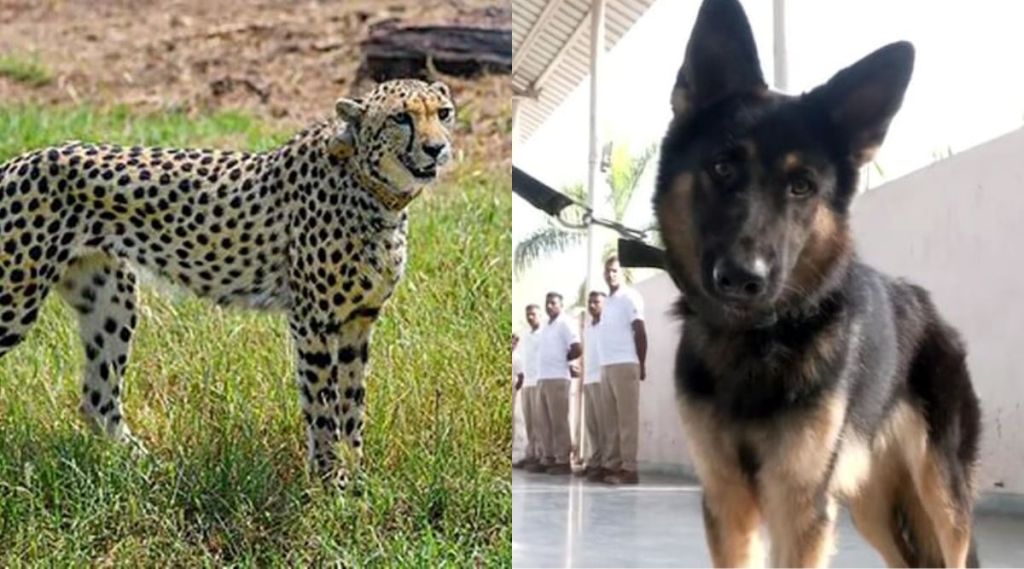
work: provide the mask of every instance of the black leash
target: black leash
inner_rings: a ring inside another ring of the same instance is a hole
[[[563,226],[572,230],[583,230],[592,225],[605,227],[614,231],[620,235],[618,242],[618,255],[620,263],[623,267],[665,269],[665,251],[646,243],[647,232],[625,226],[617,221],[594,216],[591,208],[549,187],[513,165],[513,191],[532,205],[554,218]],[[574,209],[581,212],[578,221],[567,219],[563,214]]]

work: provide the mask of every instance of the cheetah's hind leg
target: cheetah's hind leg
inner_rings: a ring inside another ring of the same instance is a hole
[[[83,417],[93,430],[114,440],[131,443],[137,451],[144,451],[140,443],[132,436],[123,418],[121,401],[124,375],[130,352],[133,333],[136,326],[137,288],[136,277],[127,263],[103,253],[98,253],[73,259],[57,286],[60,296],[77,312],[80,336],[86,356],[80,411]]]

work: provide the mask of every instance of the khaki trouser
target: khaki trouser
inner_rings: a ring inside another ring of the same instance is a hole
[[[635,472],[637,468],[636,464],[639,423],[638,402],[639,396],[639,363],[624,363],[601,366],[601,380],[604,409],[604,420],[602,424],[606,426],[602,456],[605,468],[613,470],[626,470]]]
[[[587,456],[583,458],[585,465],[589,467],[603,467],[603,436],[606,429],[604,425],[605,419],[605,411],[603,403],[603,390],[601,382],[584,384],[585,429]]]
[[[540,438],[543,442],[545,457],[544,464],[568,464],[571,447],[571,440],[568,417],[569,409],[569,381],[564,379],[541,379],[538,383],[541,396],[543,419],[539,423],[542,431]]]
[[[537,427],[540,421],[538,416],[540,409],[539,399],[540,391],[538,386],[534,385],[532,386],[523,386],[521,395],[522,411],[525,423],[527,442],[524,455],[524,459],[529,460],[540,460],[544,457],[542,443]]]
[[[527,443],[525,428],[526,423],[523,408],[523,402],[525,395],[520,388],[518,391],[514,386],[511,387],[513,416],[512,427],[512,458],[513,462],[525,459],[525,455]]]

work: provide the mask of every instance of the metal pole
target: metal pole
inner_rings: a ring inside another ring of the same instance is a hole
[[[600,166],[601,160],[601,150],[599,110],[601,67],[605,46],[605,0],[591,0],[590,53],[590,96],[588,166],[588,204],[596,216],[602,215],[604,193],[602,187]],[[599,279],[597,272],[601,265],[600,259],[601,249],[595,226],[591,225],[588,229],[587,250],[587,266],[586,293],[594,289]],[[582,388],[577,391],[574,403],[576,410],[576,424],[572,426],[577,434],[576,440],[580,441],[578,456],[582,457],[584,442],[580,436],[583,410],[581,404]],[[585,311],[581,321],[587,320]]]
[[[588,166],[588,204],[596,216],[602,215],[602,202],[600,162],[601,158],[600,122],[599,118],[600,108],[601,63],[605,45],[605,0],[592,0],[591,16],[590,53],[591,57],[590,72],[590,96]],[[600,251],[596,233],[596,227],[592,226],[588,229],[588,252],[587,285],[588,292],[596,284],[595,271],[599,262]]]
[[[785,0],[773,0],[773,43],[774,65],[774,84],[776,89],[784,92],[788,90],[788,64],[786,47]]]

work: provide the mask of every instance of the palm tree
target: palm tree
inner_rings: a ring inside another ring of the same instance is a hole
[[[651,144],[643,149],[637,156],[630,156],[627,150],[620,155],[612,157],[612,165],[607,178],[608,185],[611,190],[609,198],[612,208],[615,221],[623,222],[629,205],[638,186],[644,172],[657,151],[657,144]]]
[[[517,275],[523,274],[536,261],[584,243],[586,239],[586,232],[566,229],[549,217],[544,226],[531,233],[516,246],[514,253],[514,270]],[[630,156],[627,152],[620,154],[620,158],[613,157],[611,168],[606,179],[610,192],[608,203],[611,207],[613,219],[618,222],[622,222],[642,175],[657,151],[657,146],[653,144],[643,149],[637,156]],[[564,193],[580,203],[586,203],[586,192],[582,183],[563,188]],[[615,248],[611,245],[604,247],[606,254]]]
[[[547,217],[543,226],[533,231],[516,246],[514,253],[514,270],[517,275],[522,275],[534,263],[542,258],[561,252],[584,243],[586,239],[586,232],[566,229],[552,218]],[[586,190],[581,182],[562,188],[561,192],[579,203],[587,203]]]

